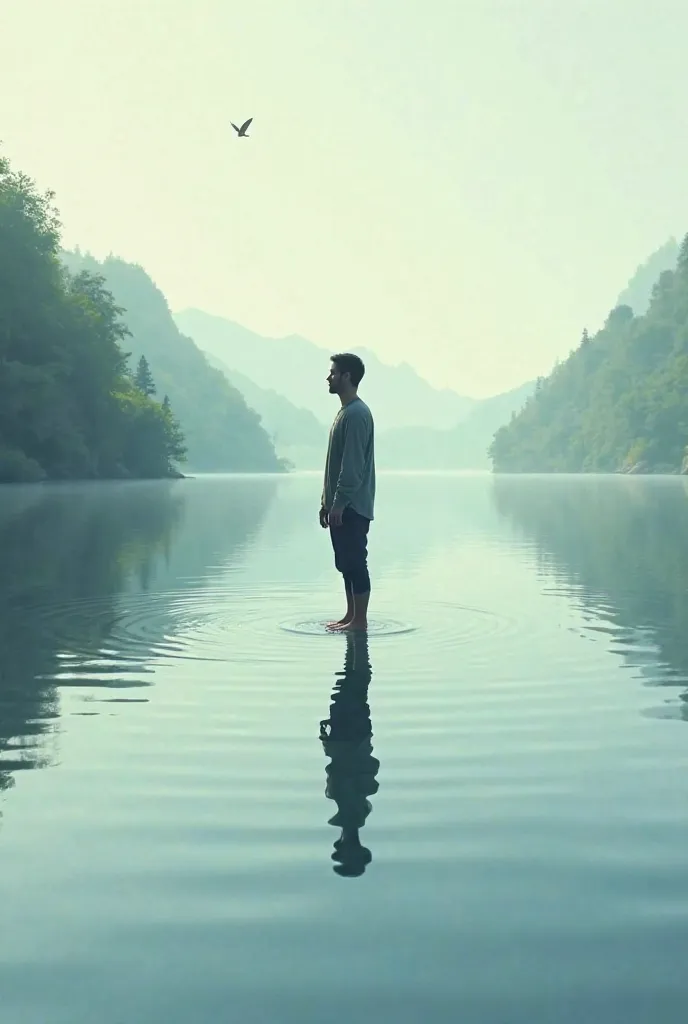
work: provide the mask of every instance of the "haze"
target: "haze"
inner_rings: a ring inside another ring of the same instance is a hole
[[[166,0],[166,4],[29,0],[5,8],[0,22],[0,139],[14,165],[55,191],[67,246],[79,245],[101,258],[110,252],[145,266],[176,311],[190,306],[225,316],[265,335],[300,334],[332,350],[361,345],[393,364],[405,359],[431,382],[480,398],[543,374],[578,341],[582,328],[596,329],[637,265],[668,238],[688,231],[685,181],[688,8],[677,2],[648,5],[635,0],[559,5],[553,2],[396,3],[380,0],[333,5],[299,0],[232,5],[216,0]],[[249,140],[238,140],[229,125],[254,116]]]

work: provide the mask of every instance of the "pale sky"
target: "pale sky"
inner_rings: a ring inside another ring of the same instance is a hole
[[[7,0],[0,2],[0,141],[14,166],[55,191],[67,246],[78,244],[100,258],[110,252],[145,266],[174,309],[196,306],[270,335],[299,333],[332,350],[366,345],[388,362],[408,361],[432,382],[481,398],[549,370],[578,340],[583,326],[596,330],[636,266],[669,237],[688,233],[688,5],[682,0],[413,0],[159,0]],[[247,140],[238,140],[229,123],[255,117]]]

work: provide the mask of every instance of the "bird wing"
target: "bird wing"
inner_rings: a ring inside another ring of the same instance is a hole
[[[232,121],[231,124],[235,131],[239,132],[240,130]]]
[[[252,117],[247,120],[244,123],[241,128],[241,132],[245,132],[248,127],[251,123],[253,119],[253,117]]]

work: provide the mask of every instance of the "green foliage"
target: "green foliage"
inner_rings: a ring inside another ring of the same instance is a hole
[[[40,195],[29,178],[12,170],[8,160],[0,156],[0,481],[135,476],[164,476],[174,474],[173,462],[181,460],[184,446],[176,419],[146,394],[136,391],[127,369],[127,356],[121,346],[128,332],[120,317],[121,313],[101,276],[87,272],[67,273],[59,258],[59,223],[50,192]]]
[[[143,356],[150,375],[145,377],[164,394],[168,395],[185,435],[190,469],[199,471],[280,472],[287,468],[285,460],[279,458],[258,414],[248,406],[241,393],[228,382],[223,373],[211,366],[193,340],[181,334],[173,319],[165,297],[142,268],[114,257],[98,262],[91,255],[64,251],[60,257],[70,270],[101,274],[123,310],[123,317],[129,332],[129,346],[138,365],[135,379],[140,388],[144,380],[141,361]]]
[[[124,463],[135,478],[155,478],[169,475],[172,462],[184,460],[186,451],[180,429],[169,408],[165,409],[162,405],[152,401],[135,386],[116,395],[117,403],[124,412],[124,430],[120,439]]]
[[[0,452],[0,481],[5,480],[28,483],[38,482],[45,479],[45,472],[35,460],[27,457],[23,452],[15,448],[9,448],[1,447]]]
[[[150,368],[145,356],[141,355],[134,378],[135,386],[145,395],[151,396],[156,393],[156,388]]]
[[[585,331],[580,345],[538,387],[521,412],[495,434],[489,452],[495,472],[679,472],[688,442],[688,235],[682,244],[675,271],[663,271],[654,286],[647,314],[635,317],[630,307],[622,304],[611,311],[603,328],[590,338]]]

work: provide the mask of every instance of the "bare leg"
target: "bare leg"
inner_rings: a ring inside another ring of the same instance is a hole
[[[326,625],[328,629],[339,629],[348,624],[354,617],[355,608],[354,603],[354,597],[351,588],[351,583],[345,576],[344,582],[347,604],[347,609],[345,615],[339,620],[332,622],[328,622]]]
[[[368,625],[367,618],[367,612],[370,595],[370,591],[365,593],[353,595],[353,603],[354,601],[353,614],[347,620],[332,625],[328,628],[338,631],[358,630],[365,631]]]

